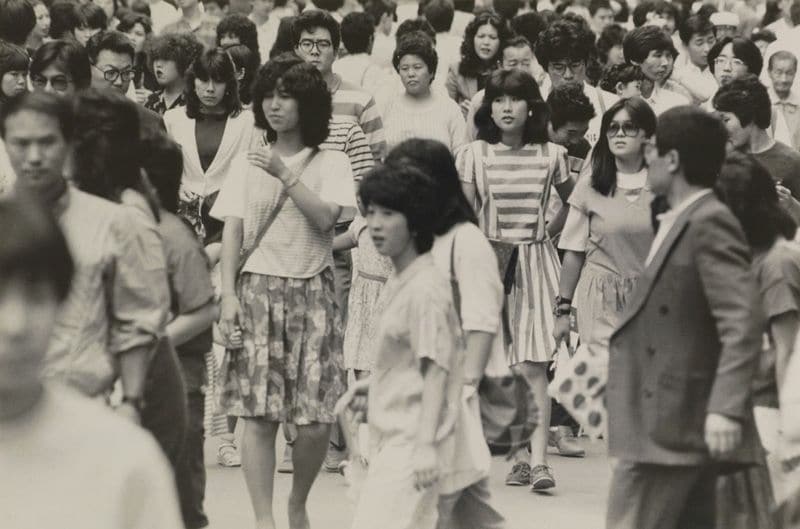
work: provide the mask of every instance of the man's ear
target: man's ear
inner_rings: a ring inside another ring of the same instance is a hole
[[[624,84],[620,81],[619,80],[614,87],[615,91],[618,96],[621,96],[623,91],[624,91]]]
[[[246,68],[240,68],[236,70],[235,75],[236,79],[240,82],[244,79],[246,70],[244,69]]]

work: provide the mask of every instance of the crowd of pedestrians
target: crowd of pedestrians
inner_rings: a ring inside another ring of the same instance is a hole
[[[612,467],[606,516],[607,529],[800,529],[800,209],[800,0],[725,2],[593,0],[426,0],[397,4],[392,0],[0,0],[0,223],[7,228],[0,244],[0,502],[4,527],[199,528],[207,526],[205,448],[213,437],[218,465],[242,469],[257,529],[282,528],[274,513],[275,472],[291,473],[287,525],[292,529],[326,526],[309,518],[308,497],[320,472],[339,473],[354,502],[354,528],[509,528],[488,486],[493,453],[508,453],[505,485],[541,492],[557,488],[551,456],[586,457],[584,437],[603,439]]]

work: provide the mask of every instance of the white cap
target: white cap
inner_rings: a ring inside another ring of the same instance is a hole
[[[729,26],[738,27],[740,22],[738,15],[730,12],[716,12],[710,15],[710,19],[711,23],[715,26]]]

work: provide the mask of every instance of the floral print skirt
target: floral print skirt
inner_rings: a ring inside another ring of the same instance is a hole
[[[243,272],[237,283],[237,290],[243,313],[242,331],[243,348],[226,350],[219,375],[220,406],[229,415],[264,418],[269,421],[286,422],[298,425],[335,422],[334,406],[345,390],[346,379],[343,362],[341,317],[335,302],[333,271],[329,268],[309,279],[284,278]]]

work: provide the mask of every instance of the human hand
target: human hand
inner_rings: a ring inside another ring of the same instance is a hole
[[[144,88],[140,88],[135,90],[135,95],[137,103],[141,105],[144,105],[148,98],[152,93],[151,91]]]
[[[792,198],[791,191],[780,183],[776,184],[776,192],[777,190],[780,205],[785,208],[789,208],[792,203]]]
[[[438,457],[435,447],[433,443],[418,443],[415,448],[412,460],[415,487],[417,491],[422,491],[431,487],[439,480],[440,474],[438,463]]]
[[[196,199],[198,196],[187,189],[183,186],[180,186],[179,193],[179,198],[181,202],[189,203]]]
[[[243,318],[243,313],[238,299],[235,294],[229,293],[222,296],[220,307],[220,316],[218,326],[221,335],[226,344],[233,348],[238,348],[242,347],[242,337],[239,325]]]
[[[337,402],[334,409],[334,413],[338,415],[348,408],[357,414],[366,413],[368,402],[369,378],[359,380],[352,384],[341,398]]]
[[[555,350],[559,350],[561,343],[565,343],[568,348],[570,347],[570,315],[563,315],[555,318],[553,332],[553,336],[555,340]]]
[[[255,166],[263,170],[272,176],[277,178],[285,183],[284,179],[288,169],[280,157],[269,145],[256,150],[252,150],[247,153],[248,161]]]
[[[460,109],[461,107],[462,112],[465,116],[468,115],[471,109],[471,101],[468,99],[464,99],[459,103]]]
[[[705,427],[705,442],[712,457],[717,458],[727,455],[738,447],[742,439],[742,428],[740,423],[734,420],[719,414],[711,413],[706,416]]]

